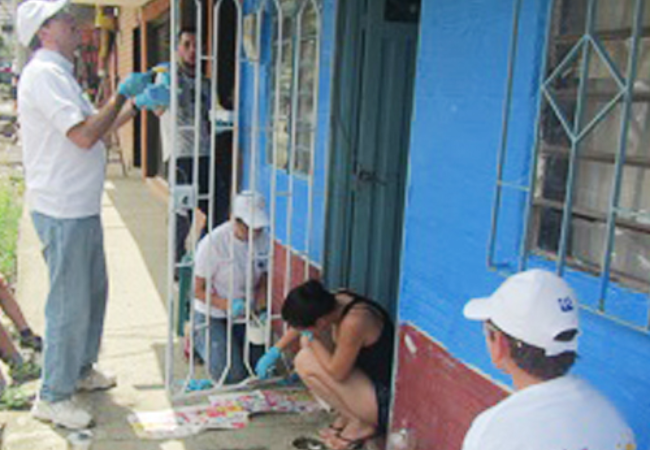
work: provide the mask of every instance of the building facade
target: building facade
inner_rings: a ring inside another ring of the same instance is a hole
[[[637,434],[639,449],[649,447],[650,383],[645,373],[650,367],[649,304],[650,222],[646,171],[650,166],[650,146],[648,1],[384,0],[243,1],[241,61],[232,67],[242,75],[234,98],[240,133],[235,136],[242,163],[240,186],[263,191],[272,210],[274,243],[274,292],[279,303],[287,289],[307,276],[322,276],[330,287],[347,286],[382,302],[399,325],[391,427],[414,429],[420,449],[458,449],[473,417],[508,394],[508,379],[490,365],[480,325],[464,320],[461,309],[468,299],[492,292],[508,275],[528,266],[560,271],[575,288],[583,305],[580,357],[574,370],[604,392],[621,410]],[[120,13],[121,39],[135,44],[120,49],[120,72],[150,67],[143,25],[164,17],[165,2],[157,0],[136,11]],[[146,165],[151,156],[141,149],[139,162],[148,176],[157,172]],[[143,122],[139,141],[145,149],[147,124]]]

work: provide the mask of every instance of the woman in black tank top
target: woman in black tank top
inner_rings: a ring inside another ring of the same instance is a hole
[[[327,429],[321,431],[321,435],[331,449],[361,448],[364,442],[386,430],[390,397],[394,327],[388,314],[378,303],[347,291],[342,291],[335,295],[326,290],[319,281],[311,280],[297,287],[290,292],[282,308],[282,316],[291,328],[262,359],[256,368],[259,377],[264,378],[270,365],[291,342],[299,338],[301,349],[293,360],[296,370],[307,387],[317,396],[329,404],[338,414],[336,421]],[[334,345],[328,344],[327,334],[331,333],[335,341]]]

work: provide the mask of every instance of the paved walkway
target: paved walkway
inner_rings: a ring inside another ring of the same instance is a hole
[[[134,173],[129,177],[109,176],[103,203],[103,215],[110,282],[110,296],[103,350],[100,359],[100,366],[118,375],[119,386],[109,392],[79,395],[79,401],[90,409],[96,417],[93,450],[114,449],[144,449],[285,450],[293,448],[290,443],[298,436],[312,433],[325,419],[324,415],[271,415],[254,418],[248,428],[236,431],[210,431],[185,440],[144,441],[135,436],[125,418],[130,412],[162,409],[171,406],[163,388],[165,347],[167,336],[167,316],[164,298],[166,273],[166,206],[152,194],[138,174]],[[22,219],[19,249],[19,273],[18,298],[28,319],[36,330],[42,333],[44,329],[44,301],[47,290],[47,276],[40,252],[40,245],[27,214]],[[2,449],[65,449],[67,432],[35,421],[25,412],[0,412],[0,420],[6,423]],[[115,164],[109,171],[119,173]]]

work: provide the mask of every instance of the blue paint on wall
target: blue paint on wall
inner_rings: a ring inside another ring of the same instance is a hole
[[[309,258],[318,265],[322,263],[322,248],[324,237],[324,229],[328,132],[327,125],[329,123],[332,67],[335,27],[335,0],[321,0],[322,27],[320,53],[320,85],[314,170],[312,229],[308,237],[307,232],[309,188],[306,176],[295,176],[294,181],[292,202],[291,239],[290,246],[297,251],[304,252],[309,244]],[[269,207],[273,172],[272,167],[267,161],[265,133],[260,133],[258,142],[257,173],[256,189],[265,194]],[[243,107],[242,126],[243,130],[250,130],[252,126],[254,72],[252,63],[244,63],[242,81],[243,88],[242,103]],[[277,196],[276,236],[280,242],[286,245],[289,239],[287,218],[288,204],[287,197]],[[264,64],[260,79],[260,84],[265,92],[269,92],[268,86],[269,82],[270,40],[266,30],[263,36],[262,60]],[[246,131],[240,141],[244,159],[243,186],[250,187],[250,159],[252,144],[250,134]],[[289,177],[286,171],[280,169],[277,173],[277,192],[287,192],[289,185]],[[267,96],[261,96],[259,107],[261,123],[265,124],[268,118],[269,106]],[[249,12],[256,3],[249,0],[246,5]]]
[[[463,319],[462,308],[468,299],[489,294],[503,281],[503,277],[487,269],[486,259],[496,175],[496,158],[499,145],[513,5],[513,1],[467,0],[424,0],[423,4],[410,158],[410,176],[408,189],[399,309],[400,321],[412,323],[443,344],[454,356],[486,373],[496,381],[509,383],[509,379],[493,368],[487,358],[481,326]],[[575,369],[608,395],[625,415],[637,434],[639,449],[650,447],[650,384],[646,375],[650,370],[650,338],[647,333],[622,325],[611,319],[585,311],[582,315],[581,357]],[[512,183],[527,184],[536,110],[538,76],[547,24],[548,1],[525,0],[521,17],[520,39],[510,126],[509,143],[504,179]],[[497,260],[510,265],[516,260],[522,227],[524,195],[510,190],[505,192],[498,233]],[[636,317],[640,321],[647,320],[648,297],[613,285],[611,307],[616,314]],[[592,305],[597,297],[598,281],[589,275],[569,271],[567,276],[581,299]],[[532,261],[533,265],[547,263]]]

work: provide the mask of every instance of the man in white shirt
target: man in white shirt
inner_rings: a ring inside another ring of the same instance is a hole
[[[584,450],[632,450],[636,448],[634,434],[617,410],[608,400],[582,379],[567,374],[577,357],[578,339],[578,304],[574,292],[563,279],[550,272],[534,269],[517,274],[507,279],[490,297],[471,300],[464,308],[464,314],[468,319],[483,321],[488,350],[494,365],[512,377],[515,393],[478,416],[473,422],[464,440],[463,450]]]
[[[241,323],[234,324],[231,342],[231,364],[228,370],[226,383],[235,383],[247,377],[243,356],[245,341],[245,326],[241,320],[245,315],[247,306],[244,299],[249,298],[249,310],[260,316],[265,309],[268,262],[270,247],[270,239],[266,229],[269,223],[263,197],[257,192],[245,191],[237,195],[233,203],[232,218],[202,238],[198,246],[195,259],[195,295],[194,308],[198,329],[194,333],[195,350],[202,359],[208,362],[209,372],[215,380],[219,380],[226,369],[227,359],[227,338],[228,316]],[[204,326],[209,313],[210,319],[210,335],[209,350]],[[261,355],[262,348],[254,348],[251,357],[251,367],[254,367],[256,358]],[[206,298],[209,298],[210,306],[206,305]]]
[[[80,42],[76,22],[68,7],[68,0],[26,0],[17,9],[17,32],[20,43],[36,52],[23,70],[18,91],[19,120],[21,124],[28,204],[36,230],[43,245],[43,253],[49,270],[50,288],[46,305],[46,327],[42,386],[31,413],[35,418],[73,429],[85,428],[93,422],[92,416],[72,401],[73,394],[78,390],[108,389],[116,384],[115,378],[106,375],[95,369],[102,335],[108,289],[100,214],[105,168],[105,149],[101,140],[124,116],[118,117],[128,98],[139,94],[151,80],[151,76],[133,73],[121,83],[117,93],[98,111],[84,98],[81,88],[73,76],[74,53]],[[129,104],[125,113],[130,116],[132,108]]]

